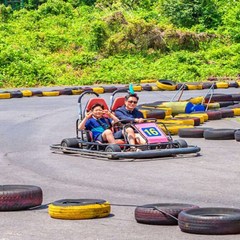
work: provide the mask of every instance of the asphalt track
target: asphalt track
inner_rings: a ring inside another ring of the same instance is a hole
[[[190,143],[201,147],[201,155],[197,157],[192,155],[182,157],[157,159],[112,161],[108,160],[85,158],[52,153],[49,149],[49,145],[60,142],[63,138],[75,136],[75,124],[78,114],[77,96],[61,96],[57,97],[37,97],[0,100],[0,180],[2,185],[11,184],[23,184],[40,186],[43,191],[43,205],[39,208],[33,210],[10,212],[0,212],[0,240],[71,239],[102,240],[149,239],[173,240],[224,239],[239,239],[239,235],[217,236],[188,234],[181,232],[178,226],[155,226],[139,224],[134,219],[135,206],[144,204],[157,203],[187,203],[194,204],[204,207],[231,207],[240,208],[240,186],[239,182],[240,172],[240,144],[234,140],[217,141],[200,139],[185,139]],[[86,220],[58,220],[50,218],[48,214],[47,204],[56,200],[67,199],[91,198],[104,199],[112,204],[111,214],[109,218]],[[176,92],[140,92],[141,103],[159,100],[169,100]],[[240,128],[240,118],[211,121],[203,125],[218,128]],[[205,95],[206,90],[184,92],[183,98]],[[218,89],[214,92],[227,93],[240,93],[239,89],[229,89]],[[110,93],[101,95],[109,102]]]

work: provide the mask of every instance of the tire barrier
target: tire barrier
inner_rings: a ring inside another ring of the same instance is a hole
[[[205,130],[203,134],[204,138],[208,140],[228,140],[235,139],[234,135],[236,130],[237,129],[207,129],[209,130]]]
[[[43,196],[41,188],[37,186],[27,185],[0,185],[0,211],[10,211],[23,210],[38,206],[42,204]]]
[[[216,235],[235,234],[240,233],[239,223],[240,221],[240,209],[228,208],[197,208],[195,209],[184,210],[179,213],[178,220],[178,224],[181,230],[182,231],[188,233]]]
[[[205,130],[209,130],[212,128],[182,128],[184,129],[179,129],[178,135],[180,136],[178,137],[185,138],[203,138],[204,136],[204,132]]]
[[[240,129],[236,131],[235,130],[234,137],[237,142],[240,142]]]
[[[49,215],[53,218],[60,219],[77,220],[86,219],[101,218],[109,216],[111,210],[110,203],[104,200],[100,199],[62,199],[64,200],[59,200],[52,203],[48,206],[48,211]]]
[[[84,87],[79,87],[67,88],[56,90],[47,91],[35,90],[22,90],[4,91],[0,92],[0,99],[19,98],[24,97],[39,96],[51,96],[72,95],[79,95],[85,91],[93,91],[99,94],[107,93],[111,93],[116,90],[124,88],[128,89],[128,86],[123,87],[107,86],[94,86],[92,87],[86,86]],[[163,80],[165,79],[155,80],[149,80],[139,81],[142,83],[153,83],[156,85],[145,84],[147,85],[132,85],[135,92],[142,91],[171,91],[178,90],[183,84],[183,83],[176,83],[170,80]],[[190,82],[184,83],[185,86],[184,89],[187,90],[198,90],[210,88],[214,83],[214,88],[240,87],[240,81],[236,81],[234,82],[194,82]],[[224,97],[220,98],[215,96],[220,94],[215,94],[211,102],[226,101],[236,101],[240,102],[240,94],[233,94],[233,99],[223,100]],[[199,104],[200,102],[189,101],[195,104]],[[205,100],[206,103],[210,94]],[[19,92],[22,92],[22,97],[21,95]]]
[[[177,219],[180,212],[184,210],[186,210],[198,208],[198,206],[189,204],[175,203],[157,203],[155,204],[149,204],[141,206],[136,207],[135,210],[135,220],[139,223],[145,224],[160,225],[177,225],[178,223]]]

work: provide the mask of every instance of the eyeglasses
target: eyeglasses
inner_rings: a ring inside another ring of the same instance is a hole
[[[132,104],[137,104],[137,101],[127,101]]]

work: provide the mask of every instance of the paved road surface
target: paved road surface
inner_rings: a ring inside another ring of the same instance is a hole
[[[176,226],[154,226],[137,224],[134,218],[134,210],[136,205],[155,203],[189,203],[198,205],[202,207],[233,207],[240,208],[240,186],[239,182],[240,172],[240,144],[234,140],[222,141],[215,141],[200,139],[188,139],[188,144],[196,144],[202,148],[201,156],[197,157],[190,156],[186,157],[127,161],[112,161],[77,157],[51,153],[48,146],[53,143],[59,143],[63,138],[75,136],[75,121],[78,115],[77,96],[62,96],[58,97],[38,97],[4,100],[0,100],[0,181],[2,185],[9,184],[28,184],[40,186],[44,195],[43,206],[37,210],[0,213],[0,240],[77,239],[94,240],[159,239],[163,240],[234,239],[239,239],[239,235],[219,236],[203,236],[184,233]],[[46,204],[63,198],[97,198],[108,200],[113,205],[110,218],[79,221],[57,220],[49,217]],[[139,93],[142,102],[152,102],[158,100],[170,100],[175,92],[143,92]],[[240,128],[240,118],[235,118],[208,122],[203,125],[219,128]],[[197,91],[184,92],[184,97],[205,95],[206,91]],[[240,89],[233,89],[223,90],[219,89],[215,92],[228,93],[239,93]],[[110,93],[102,95],[109,102]]]

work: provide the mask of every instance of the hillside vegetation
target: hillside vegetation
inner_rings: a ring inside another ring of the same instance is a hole
[[[229,76],[234,77],[240,73],[240,1],[236,0],[106,0],[38,0],[29,0],[22,9],[13,10],[10,6],[0,5],[0,87],[23,87],[62,85],[81,85],[103,83],[137,83],[143,79],[169,79],[177,82],[202,81],[212,76]]]

